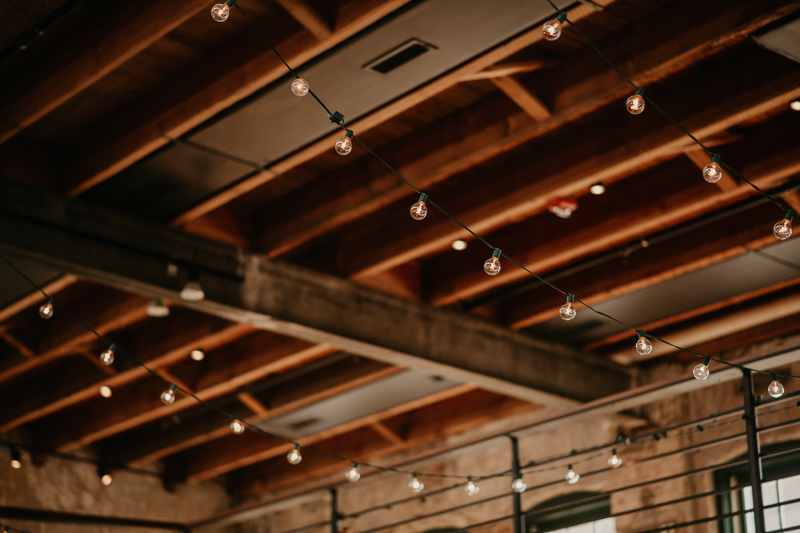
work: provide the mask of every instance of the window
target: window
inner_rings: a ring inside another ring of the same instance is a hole
[[[534,508],[526,513],[526,528],[529,533],[541,533],[545,532],[560,533],[617,533],[615,519],[611,517],[610,496],[583,492],[559,497],[547,501]]]

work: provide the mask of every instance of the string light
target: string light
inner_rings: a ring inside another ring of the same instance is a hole
[[[480,487],[479,487],[473,482],[471,477],[468,477],[468,482],[465,487],[465,491],[468,495],[469,496],[474,496],[480,493]]]
[[[645,101],[643,95],[644,91],[643,87],[636,90],[635,94],[629,97],[626,101],[626,108],[628,112],[634,115],[639,115],[644,111],[645,105]]]
[[[694,377],[698,380],[706,380],[709,376],[710,372],[708,366],[711,360],[711,357],[705,356],[703,362],[694,367],[693,372]]]
[[[99,394],[104,398],[108,398],[112,397],[113,393],[113,389],[107,385],[103,385],[99,387]]]
[[[230,428],[233,434],[239,435],[245,432],[246,428],[245,424],[237,418],[233,420],[230,424]]]
[[[154,298],[148,306],[146,311],[148,316],[153,317],[167,317],[170,313],[170,309],[163,302],[160,298]]]
[[[790,108],[795,111],[800,111],[800,100],[795,100],[791,102],[790,103]]]
[[[522,475],[520,472],[512,483],[511,487],[514,492],[519,493],[524,493],[527,488],[527,484],[522,480]]]
[[[711,183],[716,183],[721,179],[722,175],[722,170],[719,164],[720,158],[720,154],[714,154],[710,163],[704,167],[702,174],[706,182]]]
[[[408,485],[411,490],[416,493],[420,493],[424,488],[424,484],[418,479],[416,471],[412,473],[412,478]]]
[[[113,477],[105,470],[103,466],[98,466],[98,475],[102,484],[105,486],[109,486],[113,481]]]
[[[615,469],[620,467],[622,465],[622,461],[617,454],[617,450],[613,448],[611,457],[608,460],[608,465]]]
[[[555,41],[560,37],[562,30],[563,23],[566,18],[566,13],[560,12],[557,18],[546,22],[542,28],[542,33],[545,39],[549,41]]]
[[[484,270],[488,275],[493,276],[497,275],[501,270],[501,265],[499,259],[501,252],[500,248],[495,248],[492,257],[486,260],[484,264]]]
[[[646,355],[650,354],[653,348],[652,344],[649,339],[648,340],[642,330],[637,330],[638,339],[635,346],[637,352],[641,355]]]
[[[787,212],[783,220],[776,223],[773,229],[775,237],[781,240],[785,240],[792,235],[792,226],[791,222],[794,215],[794,211],[790,209]]]
[[[54,299],[50,298],[48,302],[42,305],[39,309],[39,313],[41,317],[45,319],[51,319],[54,313]]]
[[[589,192],[594,195],[601,195],[605,193],[606,189],[604,185],[600,182],[594,184],[589,188]]]
[[[340,155],[344,156],[349,154],[352,150],[352,139],[353,133],[351,130],[347,130],[345,136],[336,141],[335,146],[335,151]]]
[[[205,352],[201,349],[193,349],[190,353],[190,358],[195,361],[200,361],[204,360],[205,356]]]
[[[10,463],[11,468],[16,469],[22,469],[22,464],[21,455],[19,451],[16,447],[12,446],[9,448],[11,458]]]
[[[423,220],[427,215],[428,211],[426,203],[428,195],[423,192],[420,196],[419,201],[413,204],[410,209],[410,213],[412,218],[416,220]]]
[[[212,7],[211,12],[212,19],[218,22],[223,22],[227,20],[229,16],[230,12],[230,6],[234,5],[236,0],[228,0],[228,2],[221,4],[217,4]]]
[[[457,251],[462,251],[466,249],[468,245],[468,244],[465,240],[459,239],[452,242],[451,245],[452,248]]]
[[[577,483],[580,478],[580,475],[576,473],[573,469],[572,464],[568,465],[568,471],[566,475],[565,474],[565,479],[569,484],[573,484]]]
[[[567,297],[566,303],[561,306],[559,310],[559,314],[562,319],[566,321],[570,321],[576,317],[576,311],[573,306],[574,298],[574,294],[568,294]]]
[[[115,354],[116,346],[115,344],[111,344],[109,348],[103,351],[99,356],[100,361],[103,365],[108,366],[112,365],[115,359],[114,354]]]
[[[302,460],[302,456],[300,452],[300,445],[295,443],[295,448],[288,453],[286,457],[288,462],[293,465],[298,465]]]
[[[772,381],[768,387],[768,392],[772,398],[780,398],[784,394],[785,390],[783,385],[779,382],[777,377],[777,373],[774,372],[770,372],[770,377]]]
[[[171,405],[176,401],[176,396],[175,392],[177,388],[177,385],[173,383],[169,388],[169,389],[161,393],[160,397],[163,404],[166,405]]]
[[[352,482],[356,482],[361,478],[361,474],[358,470],[358,462],[354,462],[352,468],[346,472],[345,477],[348,481]]]
[[[301,78],[297,78],[292,82],[291,86],[291,90],[293,94],[299,97],[305,96],[309,91],[309,84],[305,79]]]
[[[195,302],[204,300],[205,294],[203,289],[199,282],[199,276],[195,273],[190,273],[187,281],[180,293],[181,298],[186,301]]]

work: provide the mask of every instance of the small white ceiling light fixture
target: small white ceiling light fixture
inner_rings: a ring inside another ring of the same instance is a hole
[[[168,316],[170,312],[169,307],[166,306],[160,298],[154,298],[149,305],[147,309],[147,315],[151,317],[164,317]]]
[[[204,300],[205,294],[203,289],[199,282],[199,277],[197,273],[190,271],[188,276],[188,280],[181,291],[180,295],[183,300],[191,302],[198,302]]]

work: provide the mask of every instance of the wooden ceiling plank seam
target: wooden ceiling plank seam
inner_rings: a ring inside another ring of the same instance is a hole
[[[316,39],[321,41],[330,37],[333,32],[331,25],[315,10],[303,0],[276,0],[286,11],[316,37]]]

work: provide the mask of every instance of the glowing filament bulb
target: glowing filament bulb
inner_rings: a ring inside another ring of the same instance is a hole
[[[794,211],[790,209],[786,214],[784,219],[775,224],[774,229],[773,227],[775,237],[781,240],[785,240],[792,235],[792,226],[791,222],[794,215]]]
[[[205,352],[201,349],[193,349],[190,353],[190,358],[195,361],[202,361],[205,357]]]
[[[217,4],[213,6],[211,11],[211,15],[214,20],[218,22],[223,22],[227,20],[229,16],[230,12],[229,4],[225,3],[226,4]]]
[[[287,460],[290,464],[295,465],[299,464],[302,460],[302,456],[300,452],[300,445],[296,444],[294,449],[290,451],[287,455]]]
[[[52,318],[54,311],[54,300],[52,297],[48,302],[42,305],[39,309],[39,313],[42,318],[47,319]]]
[[[170,405],[174,403],[176,399],[176,393],[177,386],[176,384],[172,384],[169,389],[163,392],[160,396],[161,400],[164,405]]]
[[[710,373],[708,366],[712,357],[706,356],[701,364],[696,365],[693,370],[693,376],[698,380],[706,380]]]
[[[106,385],[101,385],[99,388],[99,394],[104,398],[108,398],[112,397],[113,393],[113,389],[110,387]]]
[[[335,146],[335,151],[340,155],[344,156],[349,154],[352,150],[352,139],[353,133],[351,130],[347,130],[345,136],[336,141]]]
[[[630,96],[626,101],[626,108],[628,112],[634,115],[639,115],[644,111],[645,105],[645,100],[643,97],[644,89],[639,88],[634,95]]]
[[[305,96],[309,91],[309,84],[305,79],[301,78],[297,78],[292,82],[291,86],[291,90],[293,94],[299,97]]]
[[[420,196],[419,201],[415,203],[411,206],[410,213],[412,218],[416,220],[423,220],[426,216],[428,212],[426,202],[429,196],[423,192]]]
[[[501,256],[501,250],[495,247],[492,257],[486,260],[484,264],[484,269],[486,273],[491,276],[497,275],[501,270],[501,265],[499,259],[500,254]]]
[[[617,454],[616,449],[614,449],[611,456],[608,460],[608,465],[612,467],[613,468],[617,468],[621,466],[622,465],[622,461]]]
[[[424,484],[418,479],[416,471],[412,473],[412,478],[408,485],[410,489],[416,493],[421,492],[424,488]]]
[[[358,463],[354,462],[352,468],[346,472],[345,477],[348,481],[352,482],[356,482],[361,478],[361,474],[358,470]]]
[[[10,449],[10,453],[11,457],[10,462],[10,466],[14,469],[21,469],[22,467],[21,455],[18,449],[12,446]]]
[[[559,38],[562,31],[562,27],[563,23],[566,18],[566,13],[560,13],[557,18],[546,22],[543,26],[542,31],[544,38],[549,41],[553,41]]]
[[[577,483],[580,478],[580,475],[574,472],[572,465],[568,465],[568,471],[566,475],[565,474],[565,479],[569,484],[573,484]]]
[[[705,180],[709,183],[716,183],[721,179],[722,175],[722,170],[719,164],[720,158],[719,154],[714,154],[710,163],[704,167],[703,172],[703,176]]]
[[[776,372],[771,372],[770,375],[772,381],[768,387],[768,392],[772,398],[780,398],[784,394],[785,390],[783,385],[778,381]]]
[[[477,495],[480,491],[480,488],[472,481],[470,477],[466,486],[465,487],[465,491],[468,495],[469,496],[473,496]]]
[[[231,422],[230,427],[232,433],[238,435],[244,433],[246,426],[240,419],[235,419]]]
[[[523,493],[527,489],[527,485],[522,479],[522,474],[518,474],[516,478],[512,483],[511,487],[514,492],[519,493]]]
[[[559,308],[559,314],[562,319],[566,321],[570,321],[576,317],[576,311],[573,306],[574,298],[574,294],[568,294],[566,303]]]
[[[113,364],[115,357],[114,357],[116,346],[114,343],[109,348],[103,351],[99,356],[101,363],[106,366],[109,366]]]
[[[653,348],[652,344],[649,339],[646,338],[644,332],[641,330],[637,330],[638,338],[635,347],[637,352],[641,355],[646,355],[650,354]]]

